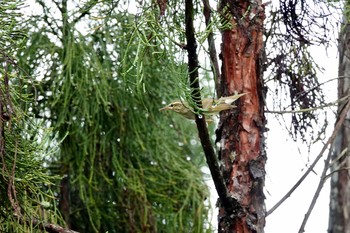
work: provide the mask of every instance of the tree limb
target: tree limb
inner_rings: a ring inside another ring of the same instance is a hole
[[[234,210],[238,210],[242,208],[239,203],[235,199],[228,196],[228,191],[226,186],[217,161],[215,152],[212,145],[209,135],[204,115],[203,117],[196,114],[196,119],[195,119],[201,144],[206,157],[206,160],[209,168],[219,197],[221,202],[225,208],[225,209],[229,214]],[[195,32],[193,23],[194,21],[193,4],[192,0],[185,0],[185,14],[186,36],[187,43],[186,47],[188,54],[188,68],[189,72],[190,86],[192,91],[191,95],[193,100],[196,104],[194,107],[195,112],[202,108],[199,80],[198,79],[198,69],[199,65],[198,60],[198,56],[196,51],[197,47],[195,36]]]

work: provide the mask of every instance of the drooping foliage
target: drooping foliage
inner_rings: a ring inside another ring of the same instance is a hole
[[[152,9],[142,16],[124,11],[117,7],[118,3],[92,1],[77,5],[78,10],[70,8],[66,0],[58,2],[37,1],[43,10],[42,14],[31,17],[29,35],[30,39],[25,49],[21,51],[21,65],[35,80],[35,88],[28,86],[28,93],[36,93],[37,101],[27,106],[28,110],[51,127],[61,141],[58,154],[49,158],[47,162],[52,173],[62,177],[56,194],[59,201],[59,208],[69,228],[86,232],[203,232],[206,222],[208,209],[204,201],[209,195],[200,170],[203,160],[200,155],[194,139],[194,126],[189,122],[179,122],[160,114],[159,109],[163,102],[176,97],[177,80],[186,75],[186,66],[177,60],[178,48],[164,45],[171,41],[153,30],[152,25],[147,19],[157,15]]]
[[[48,142],[47,140],[48,130],[45,131],[40,125],[40,121],[34,119],[24,111],[23,106],[32,101],[31,97],[25,94],[24,90],[30,85],[31,81],[29,77],[21,72],[21,67],[15,57],[18,52],[23,46],[26,40],[25,29],[18,21],[20,18],[20,8],[23,7],[23,2],[8,0],[0,2],[0,78],[0,165],[1,169],[0,180],[0,232],[27,232],[34,231],[44,223],[48,221],[52,223],[61,223],[59,214],[51,187],[58,178],[49,174],[43,163],[45,158],[54,152],[47,149]]]
[[[309,144],[323,137],[328,122],[326,113],[323,111],[309,111],[317,109],[325,103],[325,96],[322,90],[322,82],[319,78],[319,74],[324,71],[324,67],[320,67],[311,54],[311,51],[319,46],[326,48],[336,43],[337,27],[336,22],[339,22],[337,11],[339,10],[340,5],[335,1],[329,1],[325,2],[321,1],[293,0],[295,1],[281,0],[276,8],[272,8],[269,14],[272,16],[267,19],[267,29],[265,33],[266,41],[266,55],[265,68],[268,72],[266,82],[272,90],[271,95],[280,97],[273,99],[281,101],[274,101],[273,105],[269,106],[269,110],[278,109],[282,113],[287,112],[291,113],[291,124],[287,123],[290,134],[295,140],[299,138],[303,141]],[[325,124],[320,127],[314,127],[319,124],[321,120]],[[274,86],[268,82],[273,80]]]

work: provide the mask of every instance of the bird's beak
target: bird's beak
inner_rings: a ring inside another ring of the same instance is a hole
[[[159,109],[159,111],[169,110],[169,106],[165,106],[165,107]]]

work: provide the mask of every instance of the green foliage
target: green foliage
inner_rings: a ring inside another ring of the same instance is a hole
[[[0,44],[0,51],[4,57],[4,53],[9,55],[16,51],[23,42],[25,38],[25,34],[23,32],[18,26],[18,20],[20,16],[19,9],[23,3],[22,1],[10,0],[5,0],[0,2],[0,39],[1,37]]]
[[[0,202],[1,207],[0,210],[0,232],[33,232],[36,224],[33,225],[32,220],[40,222],[49,222],[54,223],[61,222],[61,218],[59,212],[56,207],[55,198],[51,189],[58,177],[51,176],[43,166],[43,155],[48,155],[47,149],[43,140],[45,136],[36,131],[41,127],[32,122],[28,121],[28,117],[20,116],[21,111],[17,109],[16,114],[5,128],[4,134],[6,138],[5,143],[5,149],[1,159],[2,174],[0,178],[0,192],[3,195]],[[31,135],[38,135],[35,137],[28,137]]]
[[[34,232],[36,228],[36,223],[40,223],[48,221],[55,223],[60,221],[60,215],[56,208],[54,196],[50,188],[58,178],[50,175],[43,166],[43,158],[50,153],[47,149],[46,133],[42,131],[38,122],[26,115],[21,108],[26,103],[32,99],[23,94],[23,83],[27,83],[27,77],[21,75],[17,63],[14,57],[25,41],[24,29],[20,27],[17,21],[20,18],[19,9],[21,2],[17,1],[1,1],[0,6],[0,58],[1,62],[0,71],[0,165],[1,169],[0,182],[0,232]]]
[[[51,173],[65,177],[61,182],[61,190],[57,190],[60,210],[70,228],[85,232],[202,232],[206,223],[208,207],[203,203],[209,194],[203,180],[203,175],[199,168],[204,164],[198,148],[190,144],[196,133],[195,127],[191,123],[172,120],[159,112],[162,102],[175,97],[174,89],[179,76],[184,75],[184,65],[176,61],[176,52],[174,47],[165,45],[168,41],[154,21],[135,21],[136,16],[114,10],[107,4],[95,4],[90,12],[97,12],[96,20],[86,20],[89,30],[86,32],[78,31],[76,25],[68,23],[55,30],[47,32],[47,27],[38,28],[38,16],[33,18],[28,46],[21,51],[21,64],[36,80],[35,90],[28,85],[28,92],[36,91],[37,103],[27,105],[28,110],[38,118],[42,118],[63,140],[60,144],[59,155],[53,154],[48,161]],[[76,22],[73,15],[67,22]],[[62,12],[62,19],[67,15]]]

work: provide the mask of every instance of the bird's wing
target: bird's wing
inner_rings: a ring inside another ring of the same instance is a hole
[[[232,109],[236,107],[235,105],[228,104],[222,103],[221,104],[213,105],[209,108],[208,109],[208,113],[213,113],[211,114],[219,113],[220,111]]]
[[[203,109],[205,110],[211,108],[211,106],[216,104],[217,100],[216,100],[212,98],[204,98],[202,101]]]
[[[247,94],[248,93],[244,93],[240,94],[236,94],[231,96],[224,97],[222,97],[218,100],[218,104],[226,104],[230,105],[231,104],[241,97],[242,96]]]

